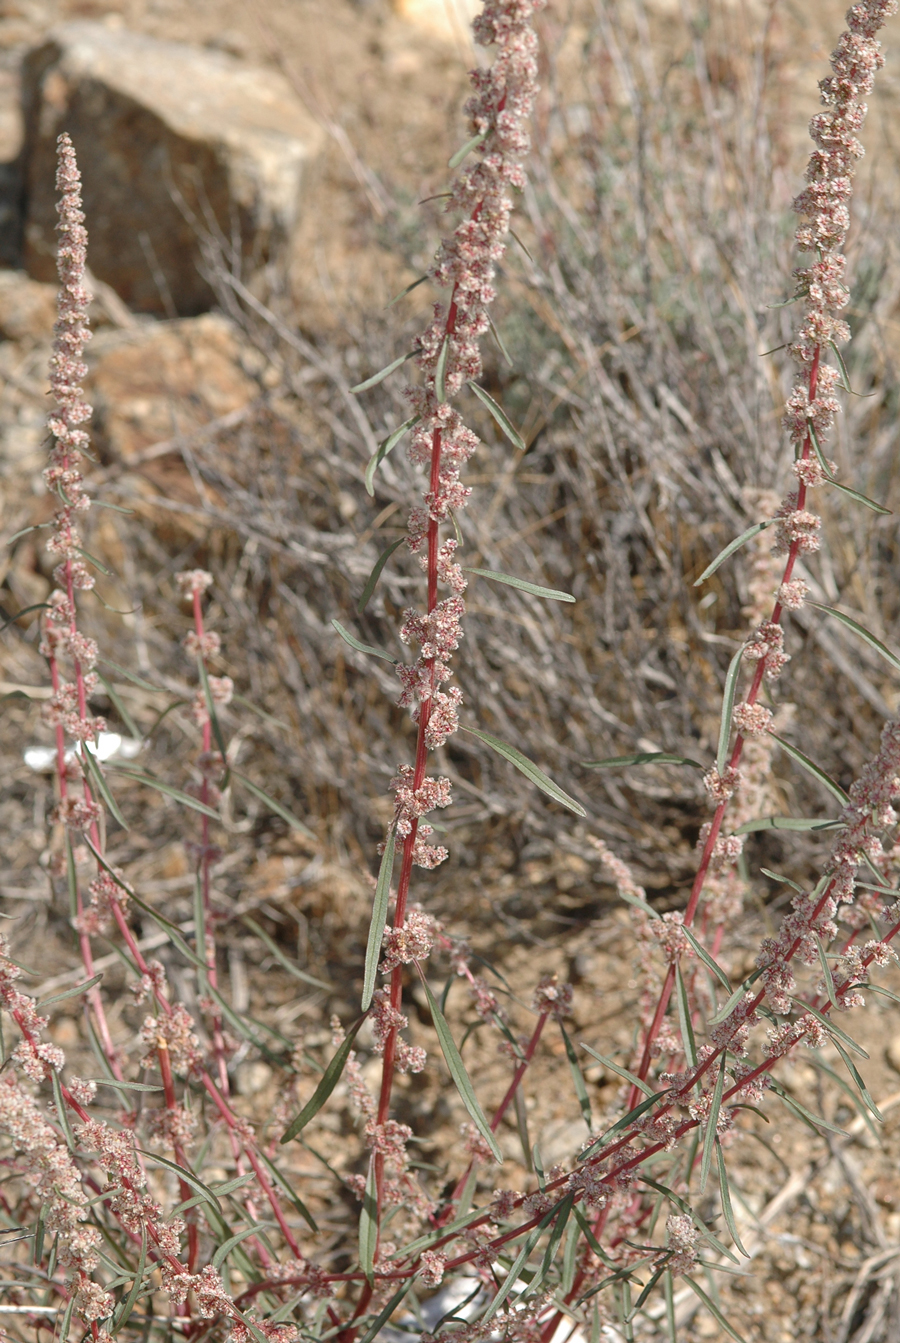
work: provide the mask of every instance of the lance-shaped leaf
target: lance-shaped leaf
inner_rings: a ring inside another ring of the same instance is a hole
[[[172,799],[217,821],[221,821],[221,817],[218,812],[198,799],[147,774],[131,770],[116,764],[111,764],[107,767],[113,769],[118,773],[134,781],[142,784]]]
[[[257,1154],[284,1194],[315,1234],[319,1229],[311,1213],[295,1191],[292,1183],[260,1147]],[[217,1192],[224,1192],[224,1186],[222,1190],[217,1189]]]
[[[838,1009],[839,1005],[836,993],[832,972],[828,962],[827,953],[821,938],[815,933],[815,939],[820,963],[823,973],[827,996],[832,1007]]]
[[[282,950],[257,922],[249,916],[242,916],[242,922],[253,931],[279,963],[294,977],[317,988],[327,990],[332,986],[300,969]]]
[[[393,298],[386,306],[386,310],[392,307],[404,297],[416,289],[420,285],[428,280],[428,274],[421,276],[411,283],[402,291]]]
[[[744,650],[742,646],[732,658],[726,677],[717,753],[717,770],[720,775],[724,773],[727,765],[728,752],[740,665]]]
[[[130,829],[106,782],[99,764],[90,749],[85,742],[82,750],[79,754],[79,759],[85,767],[85,771],[89,778],[89,782],[93,789],[102,799],[113,818],[126,830]]]
[[[483,131],[473,137],[458,150],[454,154],[448,162],[448,166],[451,170],[457,168],[469,154],[484,142],[488,135],[488,131]]]
[[[575,1089],[581,1112],[589,1132],[592,1128],[592,1117],[589,1097],[584,1077],[582,1073],[574,1046],[561,1021],[558,1021]]]
[[[892,515],[892,510],[863,494],[829,476],[829,482],[831,486],[854,501],[880,515]]]
[[[366,1278],[372,1283],[374,1274],[374,1264],[378,1238],[377,1188],[374,1154],[370,1159],[368,1176],[363,1197],[359,1225],[359,1261]]]
[[[358,613],[362,614],[373,594],[385,565],[390,557],[408,538],[404,535],[386,547],[379,556],[368,578],[357,607]]]
[[[794,1097],[790,1096],[775,1080],[770,1080],[770,1090],[811,1129],[815,1132],[822,1129],[832,1132],[844,1137],[849,1137],[846,1131],[810,1110]]]
[[[646,1081],[641,1079],[635,1074],[587,1045],[583,1043],[582,1047],[598,1061],[649,1097],[655,1097],[657,1093]]]
[[[843,823],[837,820],[775,816],[756,819],[746,822],[735,830],[733,834],[740,835],[764,830],[805,831],[820,831],[833,830],[841,827]]]
[[[855,633],[876,652],[886,660],[895,671],[900,671],[900,659],[893,653],[879,640],[860,624],[850,617],[832,607],[813,601],[807,601],[807,605],[811,606],[830,616]]]
[[[802,1012],[808,1013],[817,1019],[828,1031],[836,1041],[840,1040],[860,1057],[868,1060],[870,1056],[866,1050],[850,1037],[848,1033],[838,1026],[831,1017],[824,1014],[816,1008],[802,1000],[794,999],[795,1006]]]
[[[0,633],[2,633],[11,625],[15,623],[21,618],[35,611],[48,609],[48,603],[36,603],[23,608],[5,620],[2,626],[0,626]],[[5,699],[11,696],[4,696]]]
[[[97,673],[99,679],[103,685],[107,695],[119,716],[133,738],[138,741],[143,740],[143,734],[135,722],[111,681],[101,673]]]
[[[608,758],[596,761],[586,761],[581,763],[585,768],[598,769],[613,768],[647,764],[664,764],[683,765],[701,770],[705,767],[693,759],[665,752],[639,752],[633,754]]]
[[[813,777],[819,782],[845,807],[849,802],[849,798],[843,789],[836,783],[818,766],[814,762],[795,746],[785,740],[773,731],[767,734],[780,745],[783,750]]]
[[[434,392],[438,403],[444,403],[446,399],[445,390],[445,374],[450,345],[449,334],[444,337],[436,363],[434,377]]]
[[[765,530],[772,525],[775,519],[771,519],[766,521],[755,523],[739,536],[729,543],[694,582],[695,587],[700,585],[718,569],[724,561],[750,540],[759,535]]]
[[[468,385],[489,412],[504,434],[517,450],[524,453],[527,449],[526,444],[501,407],[484,389],[474,382],[469,382]]]
[[[121,1091],[152,1092],[160,1092],[165,1089],[159,1085],[109,1078],[96,1078],[88,1079],[98,1086],[106,1086]]]
[[[379,384],[410,359],[419,352],[414,350],[396,359],[383,369],[366,380],[354,386],[349,389],[352,394],[357,394],[367,390]]]
[[[231,771],[233,778],[243,787],[265,805],[271,812],[287,822],[293,829],[310,839],[315,840],[314,833],[285,807],[247,777],[235,771]]]
[[[326,1068],[313,1095],[289,1126],[280,1140],[281,1144],[285,1144],[295,1138],[314,1117],[329,1098],[341,1076],[354,1041],[355,1037],[365,1018],[361,1016],[351,1028]]]
[[[700,1196],[704,1194],[710,1168],[714,1145],[717,1140],[717,1128],[725,1082],[726,1056],[724,1052],[721,1056],[713,1091],[708,1119],[705,1129],[700,1181]]]
[[[358,1343],[372,1343],[398,1307],[412,1287],[415,1279],[411,1278],[404,1282],[389,1300],[360,1339]]]
[[[559,1208],[555,1206],[544,1215],[538,1225],[531,1230],[511,1266],[504,1281],[479,1322],[483,1325],[487,1324],[497,1312],[518,1280],[530,1256],[549,1222],[555,1218]]]
[[[256,1233],[262,1228],[272,1227],[276,1223],[268,1222],[258,1223],[254,1222],[226,1240],[216,1251],[212,1259],[213,1267],[219,1270],[233,1249],[250,1236]]]
[[[222,1210],[217,1196],[192,1172],[156,1152],[147,1151],[135,1147],[136,1152],[176,1174],[178,1178],[195,1190],[207,1204],[221,1216]]]
[[[102,972],[98,972],[90,979],[51,996],[38,1000],[37,1006],[43,1007],[86,992],[99,982],[103,976]]]
[[[452,1078],[459,1094],[474,1123],[485,1140],[498,1164],[502,1164],[503,1159],[495,1137],[485,1118],[462,1060],[446,1021],[423,974],[419,969],[419,975],[425,991],[439,1043]]]
[[[419,420],[421,416],[417,414],[408,419],[384,439],[367,463],[365,474],[365,487],[368,494],[374,497],[374,478],[378,467],[405,435]]]
[[[469,727],[460,729],[476,737],[513,765],[535,785],[548,796],[581,817],[587,816],[584,808],[574,799],[567,794],[530,760],[515,748],[508,745],[492,735],[481,730]]]
[[[548,588],[511,575],[496,571],[474,568],[465,568],[464,572],[472,574],[505,584],[542,598],[573,603],[577,600],[574,596],[564,591]]]
[[[730,994],[733,990],[728,976],[703,946],[692,931],[684,926],[682,930],[694,951]]]
[[[848,1051],[842,1045],[838,1039],[833,1037],[832,1042],[842,1058],[856,1086],[863,1101],[869,1110],[876,1119],[883,1122],[883,1116],[876,1105],[862,1076],[852,1060]]]
[[[374,993],[386,922],[393,869],[396,834],[392,825],[387,837],[377,880],[367,944],[365,963],[364,982],[361,1006],[364,1012],[369,1008]]]
[[[334,618],[330,623],[339,635],[350,647],[359,652],[377,657],[395,664],[396,660],[387,652],[375,646],[366,644],[358,640]]]
[[[744,1338],[730,1323],[723,1314],[721,1310],[712,1299],[691,1276],[684,1274],[684,1279],[699,1298],[716,1321],[735,1343],[747,1343]]]
[[[686,1060],[690,1069],[696,1068],[697,1063],[696,1045],[691,1016],[691,1011],[686,988],[679,962],[675,962],[675,979],[676,1001],[682,1044]]]
[[[143,1282],[147,1253],[147,1234],[146,1225],[143,1225],[141,1235],[141,1250],[131,1289],[123,1305],[121,1313],[116,1320],[110,1332],[114,1336],[122,1329],[127,1322],[137,1301]]]

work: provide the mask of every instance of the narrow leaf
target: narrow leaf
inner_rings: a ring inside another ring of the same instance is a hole
[[[577,600],[574,596],[561,590],[552,589],[535,584],[523,579],[495,571],[478,568],[466,568],[464,572],[472,574],[505,584],[542,598],[573,603]]]
[[[713,1091],[709,1115],[705,1129],[700,1180],[700,1196],[702,1197],[705,1192],[714,1146],[717,1140],[717,1128],[719,1115],[724,1088],[726,1064],[726,1054],[722,1053],[716,1080]]]
[[[287,1198],[314,1233],[318,1233],[319,1228],[312,1214],[295,1191],[290,1181],[260,1147],[256,1150],[258,1155]]]
[[[374,478],[378,467],[405,435],[422,417],[418,414],[408,419],[384,439],[367,463],[365,474],[365,487],[368,494],[374,497]]]
[[[85,1079],[92,1081],[99,1086],[107,1086],[122,1091],[151,1092],[160,1092],[165,1089],[159,1085],[109,1078]]]
[[[859,492],[829,476],[829,482],[831,486],[854,501],[861,504],[872,511],[880,515],[892,515],[892,510]]]
[[[683,927],[682,931],[687,938],[694,951],[730,994],[734,991],[728,977],[723,970],[715,961],[702,945],[690,929]]]
[[[139,741],[143,740],[143,734],[128,711],[117,691],[108,678],[101,673],[97,673],[99,678],[105,689],[106,693],[119,716],[133,738]]]
[[[242,774],[232,771],[232,776],[248,791],[259,800],[272,812],[284,820],[296,831],[313,840],[316,838],[312,831],[297,818],[290,811],[261,788]]]
[[[709,1020],[708,1025],[717,1025],[726,1020],[747,992],[746,984],[742,983],[730,996],[723,1006],[719,1008],[716,1012]]]
[[[248,709],[260,718],[273,726],[285,731],[290,731],[289,726],[281,720],[276,718],[259,707],[246,697],[234,692],[232,697],[235,702],[239,703],[244,707]]]
[[[675,963],[675,973],[676,1000],[681,1038],[686,1060],[690,1069],[696,1068],[697,1063],[696,1045],[691,1016],[691,1012],[686,989],[679,962]]]
[[[447,1023],[420,969],[419,974],[426,994],[441,1049],[457,1090],[470,1116],[487,1143],[497,1163],[502,1164],[503,1159],[494,1135],[485,1118]]]
[[[371,1004],[376,982],[379,962],[381,957],[384,931],[386,923],[393,868],[396,835],[392,825],[387,837],[378,875],[368,936],[361,1008],[365,1013]]]
[[[48,997],[38,1000],[38,1007],[44,1007],[51,1004],[80,994],[87,991],[99,982],[103,976],[102,972],[98,972],[90,979],[73,987]]]
[[[737,1343],[747,1343],[744,1339],[727,1320],[720,1309],[708,1295],[691,1276],[684,1274],[684,1279],[700,1299],[723,1330]]]
[[[363,1198],[359,1224],[359,1263],[370,1284],[374,1277],[374,1261],[378,1238],[377,1186],[374,1155],[369,1161],[369,1170]]]
[[[478,133],[458,150],[456,152],[448,162],[448,168],[453,169],[458,167],[468,155],[471,152],[483,143],[487,137],[488,131]]]
[[[648,917],[656,919],[660,917],[657,911],[652,908],[646,901],[620,887],[617,890],[618,896],[631,906],[641,909]]]
[[[505,361],[510,368],[514,367],[513,361],[503,341],[500,333],[492,317],[488,313],[488,320],[491,332]]]
[[[803,768],[816,779],[845,807],[849,802],[849,798],[843,789],[830,778],[827,774],[799,749],[773,732],[767,734],[780,745],[783,750]]]
[[[386,310],[392,307],[404,297],[410,293],[423,283],[429,279],[428,274],[421,276],[410,284],[402,291],[393,298],[386,306]]]
[[[731,661],[726,677],[717,753],[717,770],[720,775],[724,773],[727,763],[728,747],[730,738],[739,671],[744,649],[743,647],[736,652]]]
[[[831,1041],[840,1054],[861,1096],[867,1107],[876,1119],[883,1122],[883,1116],[874,1101],[859,1071],[853,1062],[848,1052],[836,1038]]]
[[[130,829],[108,786],[98,763],[88,746],[84,744],[83,750],[79,754],[79,759],[84,765],[90,781],[95,791],[99,794],[113,818],[126,830]]]
[[[640,752],[632,754],[608,758],[602,760],[581,762],[584,767],[595,769],[611,768],[647,764],[665,764],[684,765],[703,770],[704,766],[692,759],[664,752]]]
[[[547,795],[579,816],[584,817],[586,813],[583,807],[560,788],[530,760],[515,748],[508,745],[492,735],[481,730],[469,727],[462,729],[480,740],[512,764],[536,786]]]
[[[411,1278],[404,1282],[389,1300],[361,1338],[358,1343],[372,1343],[413,1286],[415,1279]]]
[[[167,693],[162,686],[155,685],[145,680],[136,674],[120,666],[107,658],[100,658],[101,665],[107,666],[130,682],[141,688],[152,692],[156,694],[163,693]]]
[[[504,1281],[479,1322],[483,1325],[489,1322],[497,1312],[518,1280],[529,1258],[547,1225],[556,1216],[558,1208],[554,1207],[545,1214],[537,1226],[530,1231],[510,1268]]]
[[[489,412],[504,434],[517,450],[523,453],[527,450],[527,446],[519,433],[512,424],[501,407],[487,391],[474,382],[469,382],[468,385]]]
[[[156,1152],[147,1151],[135,1147],[136,1152],[171,1171],[181,1180],[192,1188],[220,1215],[222,1210],[216,1195],[192,1172]]]
[[[261,1223],[252,1223],[241,1231],[230,1237],[216,1250],[212,1260],[214,1268],[219,1269],[233,1249],[243,1241],[263,1227],[270,1227],[276,1225],[270,1221]]]
[[[357,607],[358,613],[362,614],[373,594],[385,565],[391,556],[408,538],[404,535],[389,545],[379,556],[368,578]]]
[[[729,543],[694,582],[693,586],[699,586],[715,572],[727,558],[749,541],[760,534],[774,523],[775,519],[771,519],[766,521],[755,523],[739,536]]]
[[[108,767],[130,779],[151,788],[156,791],[217,821],[221,821],[221,817],[218,812],[198,799],[180,790],[162,782],[146,774],[130,770],[118,765],[109,765]]]
[[[300,969],[281,949],[277,944],[254,919],[249,916],[242,916],[242,922],[253,931],[279,963],[294,977],[317,988],[328,990],[332,986]]]
[[[800,1000],[794,999],[795,1006],[802,1012],[808,1013],[815,1017],[829,1032],[835,1038],[835,1042],[840,1039],[845,1045],[862,1058],[868,1060],[870,1056],[863,1047],[856,1042],[828,1016],[809,1004]]]
[[[60,1343],[67,1343],[70,1330],[71,1321],[78,1295],[76,1292],[72,1292],[69,1297],[65,1312],[62,1320],[60,1332]]]
[[[449,348],[449,335],[445,335],[437,359],[434,376],[434,391],[438,403],[444,403],[446,399],[444,382]]]
[[[552,1266],[574,1205],[574,1193],[570,1193],[562,1201],[557,1208],[552,1230],[541,1266],[529,1285],[527,1295],[532,1296],[542,1284]]]
[[[584,1049],[605,1066],[649,1097],[655,1098],[657,1094],[649,1084],[636,1075],[586,1044],[581,1044]]]
[[[573,1080],[574,1087],[582,1115],[589,1131],[592,1129],[592,1117],[589,1097],[585,1081],[578,1060],[574,1046],[561,1021],[558,1021],[566,1052]]]
[[[373,655],[396,665],[396,659],[382,649],[361,642],[348,632],[337,620],[333,619],[330,623],[342,639],[352,648],[361,653]]]
[[[855,620],[832,607],[813,601],[808,601],[807,604],[832,617],[859,636],[866,643],[878,653],[896,670],[900,670],[900,659],[894,654],[879,640]]]
[[[386,367],[363,382],[354,386],[349,389],[352,394],[358,394],[379,384],[410,359],[419,353],[417,349],[395,359]]]
[[[206,665],[202,656],[197,655],[198,675],[203,690],[206,707],[213,733],[224,765],[228,769],[227,750],[210,684]]]
[[[8,618],[0,628],[0,633],[4,632],[8,627],[15,623],[21,618],[35,611],[48,609],[48,603],[36,603],[21,609]]]
[[[836,993],[832,972],[828,962],[825,946],[819,936],[815,934],[817,950],[829,1001],[834,1008],[838,1009],[839,1005]]]
[[[608,1129],[587,1149],[580,1156],[580,1160],[584,1162],[599,1153],[606,1144],[618,1133],[640,1118],[654,1105],[670,1093],[671,1088],[667,1088],[644,1099],[636,1106],[625,1114]]]
[[[716,1138],[716,1163],[719,1168],[719,1192],[721,1199],[721,1206],[725,1219],[725,1225],[736,1247],[745,1258],[751,1258],[740,1239],[731,1198],[731,1190],[728,1185],[728,1172],[725,1168],[725,1155],[721,1147],[721,1143]]]
[[[841,827],[843,823],[836,820],[772,816],[752,820],[744,823],[735,830],[733,834],[740,835],[764,830],[805,831],[815,831],[832,830]]]
[[[55,1068],[51,1068],[50,1072],[52,1087],[60,1124],[66,1139],[66,1143],[70,1150],[75,1150],[75,1141],[69,1121],[65,1101],[63,1097],[59,1075]]]
[[[784,876],[762,866],[759,870],[762,875],[766,876],[775,881],[789,886],[800,894],[804,893],[802,886],[791,879]]]
[[[320,1110],[332,1093],[342,1073],[353,1044],[355,1037],[365,1018],[361,1016],[350,1029],[345,1039],[339,1047],[326,1068],[313,1095],[289,1126],[281,1138],[281,1144],[285,1144],[298,1136],[302,1130]]]
[[[125,1326],[137,1301],[143,1282],[147,1253],[147,1234],[146,1225],[143,1224],[141,1234],[141,1250],[131,1289],[123,1306],[122,1311],[111,1331],[113,1337]]]
[[[798,1100],[787,1093],[774,1079],[770,1084],[770,1090],[809,1127],[815,1131],[822,1129],[832,1132],[844,1137],[850,1136],[844,1130],[810,1110]]]

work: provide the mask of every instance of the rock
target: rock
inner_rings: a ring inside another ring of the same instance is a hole
[[[466,49],[472,46],[471,21],[481,9],[481,0],[393,0],[392,7],[397,15],[438,41],[457,44]]]
[[[279,254],[290,241],[299,219],[305,171],[324,138],[279,73],[248,64],[225,52],[160,40],[100,23],[78,21],[59,25],[25,59],[23,78],[25,129],[25,206],[24,261],[29,274],[42,281],[52,279],[55,262],[55,143],[63,128],[71,135],[78,155],[90,239],[89,262],[93,272],[137,312],[194,316],[211,307],[212,291],[197,267],[202,259],[201,238],[218,234],[224,247],[239,237],[246,275]]]
[[[128,330],[100,332],[87,348],[88,376],[85,390],[94,410],[90,433],[103,456],[133,465],[147,449],[199,430],[211,421],[242,408],[255,397],[259,388],[241,367],[239,346],[230,323],[223,317],[209,314],[167,323],[151,323]]]
[[[19,341],[37,341],[50,338],[56,314],[57,289],[55,285],[38,283],[19,271],[0,271],[0,339]]]

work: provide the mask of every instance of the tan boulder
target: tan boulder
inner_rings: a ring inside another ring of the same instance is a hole
[[[279,73],[248,64],[226,52],[160,40],[101,23],[78,21],[59,25],[26,57],[23,78],[26,153],[24,262],[34,279],[52,280],[55,249],[55,143],[62,129],[70,133],[79,157],[90,236],[89,261],[95,276],[111,285],[133,310],[166,315],[195,315],[211,307],[212,290],[197,268],[202,256],[199,236],[217,234],[226,247],[238,239],[247,274],[271,259],[291,239],[301,214],[305,170],[322,145],[322,134]]]
[[[50,338],[56,315],[57,289],[55,285],[41,283],[31,279],[24,272],[0,270],[0,339],[31,342]]]
[[[85,392],[93,407],[92,438],[103,456],[130,466],[180,452],[179,443],[214,422],[246,406],[258,393],[257,385],[241,366],[240,349],[229,321],[217,315],[208,313],[199,317],[99,333],[87,348],[89,371]]]

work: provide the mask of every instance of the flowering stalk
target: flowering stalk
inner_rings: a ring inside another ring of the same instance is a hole
[[[835,391],[840,382],[840,370],[824,362],[825,353],[850,339],[849,327],[838,315],[850,300],[843,278],[847,262],[842,250],[850,220],[848,209],[855,163],[864,152],[857,135],[868,111],[861,98],[872,90],[876,71],[885,63],[875,34],[897,7],[897,0],[862,0],[847,12],[847,28],[831,58],[832,74],[819,84],[825,110],[811,118],[810,134],[816,146],[806,171],[807,187],[795,200],[792,208],[807,219],[795,232],[798,246],[817,255],[812,265],[796,270],[797,297],[805,300],[805,317],[789,350],[799,370],[783,420],[794,449],[797,488],[786,496],[777,512],[776,551],[787,556],[770,618],[758,625],[742,654],[757,665],[744,701],[735,708],[733,721],[738,733],[725,769],[712,768],[703,780],[716,809],[712,819],[703,829],[701,858],[683,919],[687,927],[693,923],[710,869],[717,859],[734,860],[741,837],[719,838],[728,803],[742,782],[740,764],[747,738],[765,736],[771,729],[772,713],[757,702],[764,682],[776,681],[790,657],[784,650],[783,612],[801,609],[808,595],[808,584],[793,575],[799,556],[818,550],[821,519],[807,508],[809,491],[831,480],[836,467],[823,458],[821,446],[840,408]],[[670,961],[655,1013],[646,1035],[637,1075],[646,1078],[675,983],[674,961]],[[639,1093],[632,1087],[629,1109]]]
[[[452,675],[449,662],[461,639],[467,581],[455,557],[456,539],[440,539],[440,527],[467,504],[470,490],[462,484],[459,473],[479,443],[451,403],[466,383],[480,377],[482,365],[478,342],[490,327],[486,309],[496,296],[492,283],[497,262],[503,256],[512,205],[507,189],[525,187],[522,160],[530,144],[525,126],[536,92],[536,39],[531,19],[543,0],[487,0],[474,25],[476,42],[499,48],[491,69],[471,72],[475,93],[466,106],[477,162],[456,177],[445,209],[464,213],[465,219],[441,245],[429,273],[434,282],[451,290],[448,305],[435,304],[432,323],[419,339],[416,362],[423,375],[422,385],[406,391],[417,418],[410,458],[429,472],[423,506],[413,509],[408,522],[408,547],[420,559],[427,583],[426,611],[406,610],[400,635],[403,642],[420,645],[416,661],[397,666],[402,686],[399,704],[409,708],[418,728],[414,765],[402,765],[394,782],[394,835],[402,841],[399,878],[389,945],[395,946],[405,926],[413,865],[433,869],[448,855],[445,848],[427,843],[433,829],[423,818],[450,803],[450,781],[426,775],[428,756],[457,730],[461,694],[458,688],[441,689]],[[382,1078],[375,1122],[374,1164],[379,1217],[385,1208],[385,1136],[395,1068],[418,1070],[425,1058],[411,1060],[399,1034],[403,973],[401,961],[391,967],[389,993],[376,1002],[383,1042]],[[439,600],[439,585],[449,589],[449,596]],[[429,948],[422,946],[416,958],[423,959]]]

